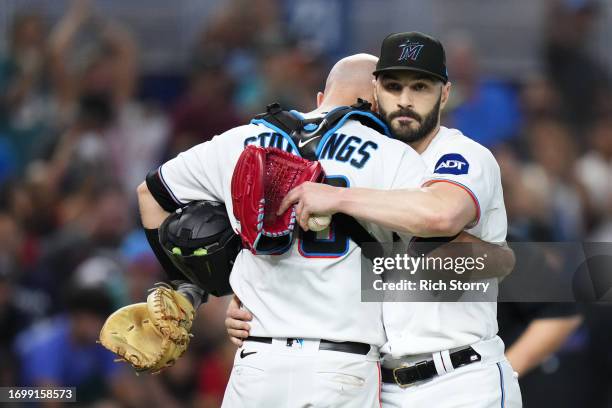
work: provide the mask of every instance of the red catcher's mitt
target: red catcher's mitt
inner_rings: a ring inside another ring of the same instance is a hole
[[[274,254],[282,252],[288,248],[292,240],[292,235],[295,225],[295,210],[293,206],[278,217],[276,213],[283,199],[290,190],[307,181],[316,182],[321,182],[325,176],[321,164],[317,161],[313,162],[302,158],[274,147],[264,148],[249,145],[242,153],[235,167],[231,184],[231,189],[234,215],[240,223],[240,235],[244,244],[255,254]]]

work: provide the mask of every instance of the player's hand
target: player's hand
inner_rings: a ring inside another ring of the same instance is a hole
[[[249,336],[250,326],[247,322],[252,320],[252,316],[250,312],[240,309],[241,303],[239,298],[234,295],[228,306],[226,313],[225,325],[231,342],[240,347],[245,339]]]
[[[306,182],[291,190],[283,200],[277,213],[279,215],[292,205],[296,203],[296,219],[303,230],[308,232],[308,220],[311,215],[332,215],[338,211],[342,188],[329,186],[325,184],[309,182]]]

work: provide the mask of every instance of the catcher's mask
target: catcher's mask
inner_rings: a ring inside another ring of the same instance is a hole
[[[235,260],[242,247],[240,237],[233,231],[224,205],[220,203],[211,201],[197,201],[189,204],[170,215],[162,224],[159,229],[159,237],[161,245],[167,255],[177,267],[188,279],[208,292],[216,296],[222,296],[232,293],[229,281],[229,276]]]

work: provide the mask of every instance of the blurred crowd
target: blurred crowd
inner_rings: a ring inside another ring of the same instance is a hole
[[[143,70],[139,63],[139,50],[147,44],[138,44],[126,26],[97,11],[91,1],[75,0],[53,27],[34,11],[22,10],[11,21],[7,51],[0,59],[0,385],[76,385],[79,401],[104,406],[218,407],[236,351],[226,337],[223,324],[226,299],[212,299],[200,311],[189,353],[161,376],[137,376],[94,342],[105,317],[118,307],[143,300],[150,286],[164,278],[139,225],[135,189],[149,171],[179,152],[246,121],[274,101],[303,112],[311,109],[333,59],[287,29],[275,0],[228,1],[209,22],[198,38],[178,97],[170,101],[142,96]],[[500,165],[511,236],[520,241],[612,241],[612,86],[610,70],[584,47],[602,10],[593,2],[552,1],[545,26],[540,72],[525,73],[518,82],[491,76],[480,69],[478,48],[468,34],[458,34],[445,43],[453,91],[442,124],[456,128],[492,149]],[[559,353],[588,353],[595,336],[612,336],[601,327],[612,327],[612,310],[602,306],[588,308],[583,326]],[[602,382],[610,384],[611,360]]]

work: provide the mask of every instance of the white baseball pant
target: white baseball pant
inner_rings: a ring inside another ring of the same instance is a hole
[[[521,393],[516,375],[503,353],[503,342],[497,337],[493,339],[471,345],[482,357],[481,361],[454,369],[452,368],[429,380],[416,383],[403,388],[395,384],[383,383],[382,388],[382,404],[383,408],[516,408],[522,407]],[[390,359],[383,359],[383,365],[392,366],[397,366],[397,362]],[[420,361],[425,357],[433,358],[431,354],[427,356],[411,356],[412,362]],[[409,362],[404,357],[403,362]]]
[[[380,367],[378,351],[372,351],[367,355],[325,350],[319,350],[319,340],[307,340],[295,341],[288,347],[286,339],[273,339],[272,344],[268,344],[246,340],[241,348],[237,351],[231,376],[224,397],[222,408],[268,408],[331,407],[380,408]]]

